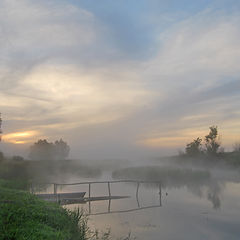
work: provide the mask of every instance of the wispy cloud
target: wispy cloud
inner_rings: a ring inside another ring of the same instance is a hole
[[[172,129],[177,136],[178,130],[192,128],[192,132],[196,129],[208,128],[209,125],[217,124],[224,129],[229,126],[229,118],[232,121],[239,119],[239,115],[235,113],[239,107],[240,99],[239,91],[240,87],[239,81],[240,73],[238,63],[240,60],[240,46],[238,42],[240,35],[238,24],[240,19],[238,15],[221,15],[223,12],[215,12],[207,10],[176,24],[170,29],[160,35],[160,45],[158,54],[153,60],[146,63],[146,67],[145,76],[153,76],[150,78],[153,86],[157,87],[162,96],[155,109],[155,113],[152,115],[152,122],[151,127],[146,130],[146,136],[150,133],[152,136],[148,142],[154,141],[155,147],[157,142],[159,147],[167,145],[158,140],[166,134],[170,135]],[[184,146],[182,139],[177,142],[179,146]],[[176,140],[173,136],[171,144],[176,144]],[[192,118],[192,116],[206,116],[203,118]],[[191,139],[182,133],[182,137],[186,139]]]

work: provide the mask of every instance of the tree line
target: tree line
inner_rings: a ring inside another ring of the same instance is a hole
[[[65,160],[68,156],[70,151],[70,147],[69,146],[66,142],[61,139],[54,142],[55,143],[49,142],[46,139],[42,140],[40,139],[30,147],[30,149],[29,158],[33,160]]]
[[[208,129],[210,129],[209,133],[203,139],[199,137],[198,137],[191,142],[187,144],[186,143],[185,151],[183,155],[189,157],[206,157],[217,158],[215,157],[228,158],[234,160],[235,158],[235,162],[239,162],[240,158],[240,143],[235,143],[233,146],[233,152],[224,152],[224,148],[220,146],[222,145],[221,144],[219,136],[218,127],[216,126],[212,126]]]
[[[223,148],[220,148],[220,143],[218,131],[218,127],[216,126],[212,126],[208,129],[210,129],[209,134],[207,134],[204,138],[204,142],[203,139],[198,137],[191,142],[187,144],[185,150],[185,154],[188,156],[194,157],[198,156],[205,155],[213,157],[218,156],[216,155],[220,152],[223,152]]]

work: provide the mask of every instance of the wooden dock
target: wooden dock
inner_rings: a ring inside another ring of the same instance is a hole
[[[86,182],[64,183],[44,183],[53,185],[53,194],[35,194],[39,197],[47,201],[57,202],[62,205],[75,204],[83,204],[88,203],[89,206],[88,215],[93,215],[91,212],[91,202],[96,201],[101,201],[108,200],[108,211],[101,214],[123,212],[129,212],[138,210],[143,209],[155,207],[162,207],[162,191],[161,182],[151,181],[126,180],[113,180],[111,181],[100,181]],[[136,184],[136,199],[138,207],[137,209],[129,209],[125,211],[111,211],[111,201],[119,199],[130,198],[130,196],[113,196],[111,193],[111,185],[116,183],[131,183]],[[142,207],[140,206],[139,197],[139,190],[140,184],[147,184],[145,183],[152,184],[157,184],[159,188],[159,205],[154,206]],[[75,185],[88,185],[88,195],[89,196],[85,197],[86,192],[63,193],[58,193],[58,186],[71,186]],[[107,184],[108,196],[91,196],[91,186],[94,184]],[[32,184],[31,191],[34,195],[34,184]],[[98,213],[95,215],[99,215],[102,213]]]
[[[36,196],[46,201],[55,202],[57,202],[63,205],[73,204],[84,203],[91,201],[111,200],[129,198],[129,196],[107,196],[89,197],[84,197],[86,193],[87,192],[76,192],[72,193],[66,193],[48,194],[36,194]]]
[[[57,202],[64,200],[70,199],[74,199],[76,200],[81,199],[81,200],[83,199],[85,194],[87,193],[85,192],[76,192],[72,193],[64,193],[42,194],[37,194],[35,195],[42,199],[48,201],[59,201]]]

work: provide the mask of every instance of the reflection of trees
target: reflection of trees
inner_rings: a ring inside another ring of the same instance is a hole
[[[222,188],[222,184],[218,181],[213,179],[209,171],[199,170],[187,169],[168,167],[155,167],[143,167],[129,168],[118,170],[113,173],[113,178],[124,179],[131,179],[143,181],[160,181],[163,189],[167,188],[169,189],[174,188],[178,188],[187,187],[188,191],[195,195],[199,197],[206,197],[212,204],[214,209],[220,208],[221,204],[220,198],[219,196]],[[152,187],[154,188],[159,186],[152,183],[145,183],[144,186],[148,188]]]
[[[219,196],[221,192],[222,188],[221,190],[221,185],[217,182],[216,181],[213,185],[213,183],[209,186],[208,193],[208,197],[207,195],[208,200],[212,202],[214,210],[215,209],[219,209],[221,205],[220,197]]]

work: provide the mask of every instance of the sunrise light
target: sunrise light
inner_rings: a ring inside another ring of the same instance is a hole
[[[33,136],[37,135],[37,131],[26,131],[22,132],[16,132],[7,134],[3,136],[3,141],[6,142],[16,144],[24,144],[28,142],[29,142],[29,141]]]

